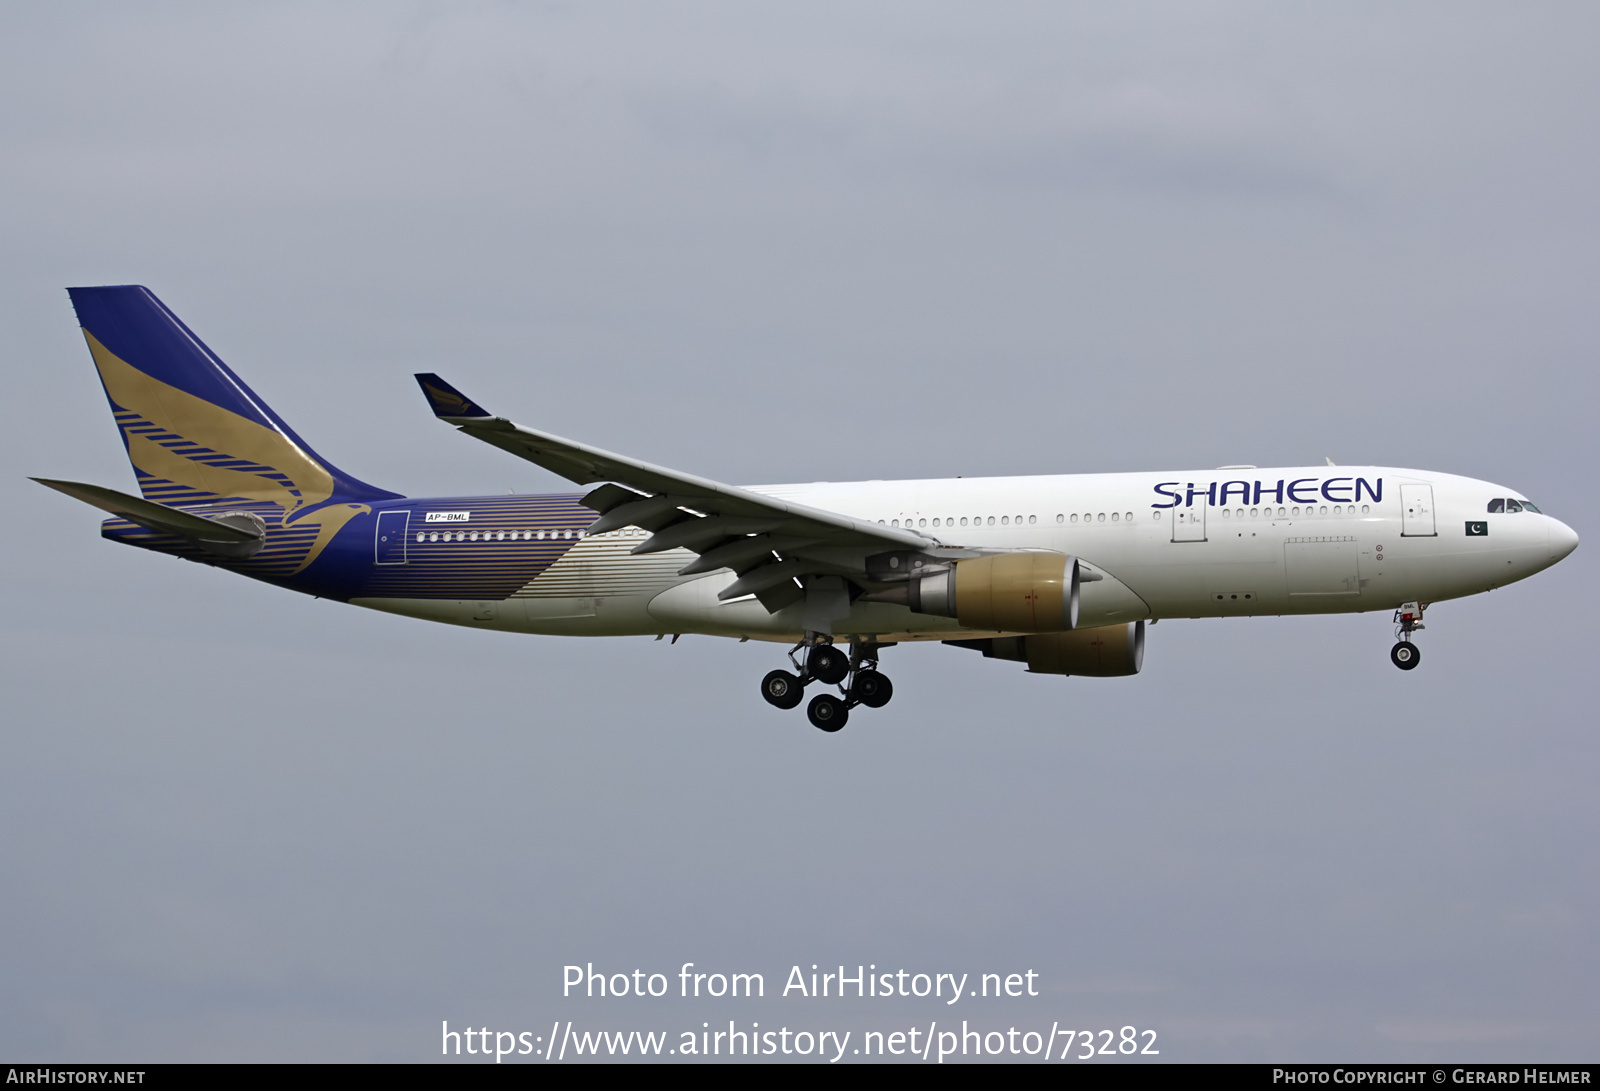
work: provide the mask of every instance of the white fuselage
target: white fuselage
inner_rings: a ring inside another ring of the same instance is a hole
[[[1446,474],[1382,467],[1251,467],[1200,471],[834,483],[751,487],[753,491],[862,519],[907,527],[952,547],[1050,550],[1079,557],[1083,575],[1079,627],[1161,618],[1356,612],[1393,609],[1406,602],[1432,602],[1487,591],[1537,573],[1573,551],[1578,536],[1562,522],[1537,512],[1490,513],[1490,501],[1522,494],[1490,483]],[[677,576],[695,555],[679,549],[636,557],[629,552],[647,536],[635,527],[585,538],[553,566],[505,601],[495,602],[356,598],[359,605],[428,619],[513,631],[574,635],[697,633],[792,641],[802,636],[802,605],[770,613],[751,597],[722,603],[716,593],[734,580],[733,572]],[[884,641],[975,636],[952,619],[920,614],[890,603],[857,601],[833,633]]]

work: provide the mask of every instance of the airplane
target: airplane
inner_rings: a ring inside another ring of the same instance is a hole
[[[1222,467],[1213,470],[736,486],[657,466],[496,417],[435,373],[415,376],[434,415],[464,433],[589,488],[584,492],[411,498],[353,479],[319,456],[145,286],[67,289],[137,477],[139,497],[76,481],[33,479],[108,513],[103,538],[227,569],[283,588],[413,618],[507,632],[586,636],[705,634],[790,644],[789,669],[773,669],[760,682],[766,702],[790,710],[818,683],[806,713],[815,727],[838,732],[854,707],[881,708],[894,694],[879,655],[894,644],[937,641],[1049,675],[1114,677],[1141,671],[1147,626],[1162,619],[1394,611],[1393,664],[1410,671],[1421,661],[1414,638],[1429,604],[1503,587],[1553,565],[1577,548],[1577,533],[1511,488],[1449,474],[1380,466]]]

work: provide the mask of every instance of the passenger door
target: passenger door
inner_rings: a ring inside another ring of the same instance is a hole
[[[410,511],[385,511],[378,514],[375,536],[375,564],[380,565],[406,564],[406,542]]]
[[[1402,524],[1401,535],[1409,537],[1422,536],[1436,536],[1433,495],[1431,485],[1421,484],[1401,484],[1400,489],[1402,512]]]
[[[1206,521],[1209,504],[1207,495],[1203,493],[1195,493],[1193,507],[1184,507],[1175,505],[1172,509],[1172,542],[1203,542],[1207,540]]]

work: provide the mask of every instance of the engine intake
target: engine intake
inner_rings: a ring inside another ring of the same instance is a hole
[[[909,608],[914,612],[954,618],[964,627],[979,630],[1042,633],[1058,632],[1075,628],[1079,605],[1079,567],[1076,557],[1047,552],[1017,552],[959,560],[942,572],[910,579],[907,589]]]

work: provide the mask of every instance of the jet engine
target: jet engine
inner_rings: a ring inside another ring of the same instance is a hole
[[[1048,633],[1074,629],[1079,608],[1079,566],[1075,557],[1043,551],[996,554],[957,561],[939,573],[911,578],[906,589],[908,607],[914,612],[954,618],[964,627],[977,630]]]

